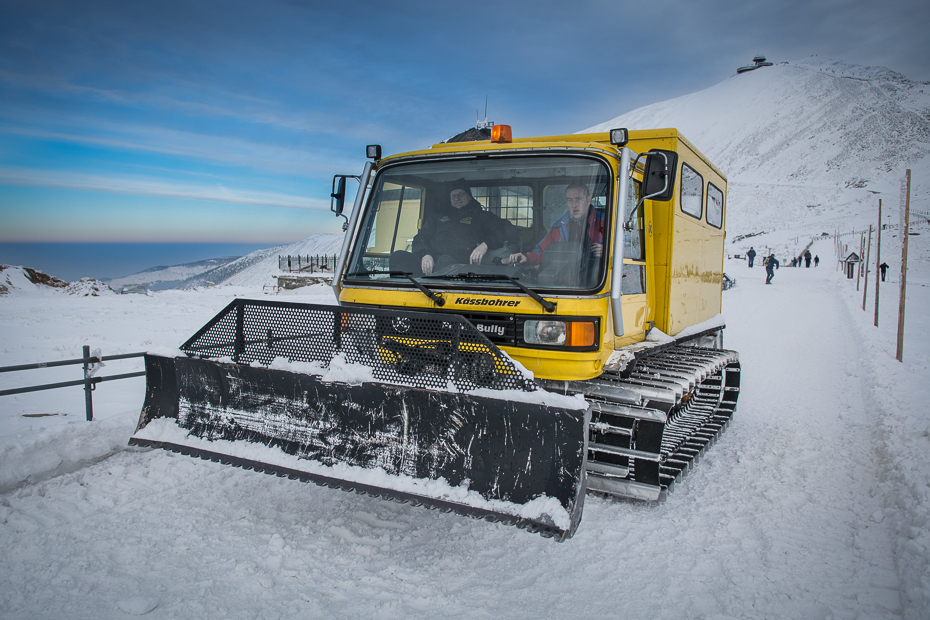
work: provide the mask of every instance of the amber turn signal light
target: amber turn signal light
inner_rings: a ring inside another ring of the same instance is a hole
[[[573,347],[586,347],[594,345],[595,341],[595,324],[592,322],[582,321],[566,322],[566,345]]]

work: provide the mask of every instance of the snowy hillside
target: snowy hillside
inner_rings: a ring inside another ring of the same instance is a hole
[[[0,295],[6,295],[22,291],[28,291],[38,293],[46,292],[56,289],[62,289],[67,287],[69,283],[34,269],[7,265],[0,265]]]
[[[274,276],[279,273],[277,257],[286,255],[295,256],[335,255],[340,252],[343,239],[343,234],[320,233],[294,243],[258,250],[241,257],[217,258],[179,265],[154,267],[126,277],[110,280],[109,285],[118,291],[123,286],[131,284],[146,284],[150,290],[183,289],[211,285],[247,285],[260,287],[275,284]]]
[[[318,233],[295,243],[255,251],[238,259],[187,279],[175,288],[188,288],[207,285],[207,283],[241,286],[253,286],[260,287],[275,284],[274,276],[278,274],[278,256],[332,255],[340,252],[344,235],[333,233]]]
[[[851,66],[831,59],[814,57],[802,61],[781,63],[744,74],[735,75],[705,90],[634,110],[583,131],[598,131],[618,127],[634,129],[677,127],[729,177],[728,237],[766,230],[793,236],[804,231],[827,231],[861,229],[876,222],[877,200],[883,197],[883,210],[897,223],[898,181],[908,167],[913,170],[912,209],[930,211],[930,83],[911,81],[885,68]]]
[[[144,284],[151,290],[163,290],[176,287],[183,281],[234,261],[239,257],[213,258],[179,265],[151,267],[138,273],[123,277],[113,279],[109,281],[110,286],[116,290],[120,290],[123,286],[135,284]]]

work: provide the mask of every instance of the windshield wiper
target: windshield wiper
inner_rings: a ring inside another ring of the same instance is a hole
[[[445,299],[440,295],[432,291],[413,278],[411,272],[377,270],[365,271],[353,272],[345,274],[346,277],[373,275],[387,275],[391,277],[403,277],[409,280],[423,293],[441,307],[445,305]]]
[[[448,276],[424,276],[424,279],[430,278],[441,279],[466,280],[505,280],[511,282],[536,301],[548,312],[554,312],[556,308],[556,304],[547,300],[531,289],[520,283],[517,279],[505,274],[480,274],[469,272]]]

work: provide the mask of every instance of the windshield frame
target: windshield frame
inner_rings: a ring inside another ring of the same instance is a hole
[[[583,148],[561,147],[548,147],[544,149],[510,149],[503,151],[472,151],[465,153],[426,154],[389,160],[379,167],[367,194],[351,251],[346,262],[346,272],[354,274],[344,276],[344,286],[354,288],[410,289],[415,287],[409,279],[399,277],[377,278],[355,275],[363,271],[354,267],[361,265],[360,254],[366,251],[365,245],[375,223],[374,204],[387,175],[411,164],[438,163],[442,162],[520,159],[573,158],[597,165],[604,176],[604,190],[595,197],[604,196],[604,250],[600,260],[599,274],[593,284],[584,287],[548,286],[532,283],[515,271],[508,273],[530,289],[548,296],[576,297],[600,294],[608,283],[609,254],[613,245],[610,241],[613,237],[615,197],[619,156],[604,150],[593,151]],[[428,277],[424,281],[430,289],[445,290],[476,291],[487,294],[525,294],[519,287],[505,279],[473,280],[454,278],[475,270],[464,264],[461,273],[450,274],[450,280]],[[541,238],[535,239],[543,229],[542,237],[548,233],[550,226],[539,225],[534,233],[534,245],[522,249],[528,253]],[[543,213],[542,195],[534,196],[533,213]],[[414,276],[417,281],[423,280],[424,276]],[[544,187],[539,182],[533,187]],[[396,237],[396,224],[393,232]]]

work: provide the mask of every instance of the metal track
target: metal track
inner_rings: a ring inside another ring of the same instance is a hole
[[[622,376],[618,373],[606,373],[594,380],[582,382],[548,382],[545,387],[567,393],[582,393],[592,407],[587,460],[587,492],[645,500],[663,500],[676,483],[687,473],[727,427],[735,411],[739,390],[740,367],[737,352],[688,346],[677,346],[637,358],[635,367]]]

